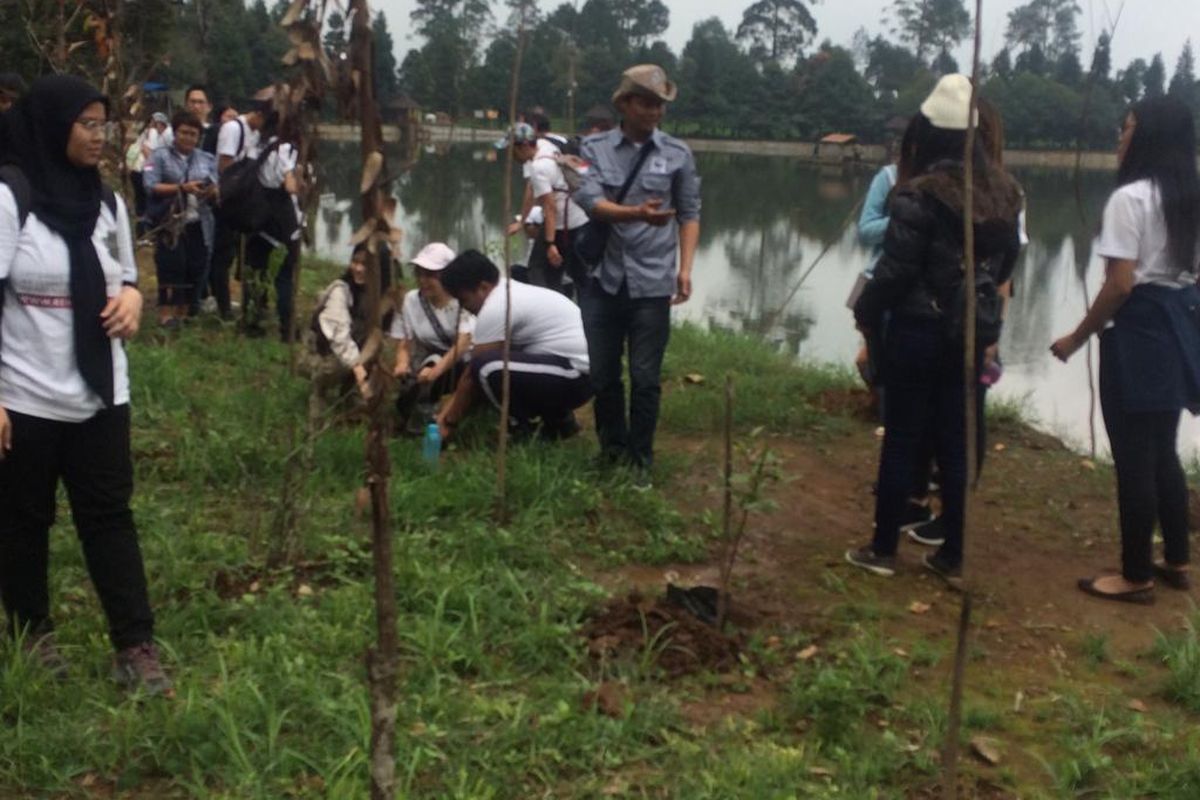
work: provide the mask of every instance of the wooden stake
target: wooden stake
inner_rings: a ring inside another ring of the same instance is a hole
[[[724,449],[723,516],[723,537],[725,545],[725,551],[721,566],[718,601],[717,629],[723,628],[728,608],[728,602],[730,579],[733,563],[735,546],[732,533],[732,476],[733,454],[732,436],[733,422],[734,385],[732,374],[727,374],[725,382]]]
[[[508,427],[511,397],[510,357],[511,353],[511,238],[506,233],[512,214],[512,178],[515,147],[511,135],[504,168],[503,207],[503,219],[502,228],[504,239],[503,245],[505,268],[505,332],[503,344],[502,393],[498,437],[497,460],[496,517],[501,523],[507,519],[507,494],[506,489],[507,465]],[[509,118],[510,131],[515,124],[519,89],[519,81],[525,45],[525,12],[523,8],[518,24],[516,49],[510,81],[509,104]]]
[[[974,157],[977,128],[978,85],[980,68],[983,0],[975,0],[975,27],[968,123],[963,159],[964,199],[963,221],[964,233],[965,292],[963,379],[965,392],[965,443],[968,479],[964,488],[963,506],[962,605],[955,658],[943,761],[942,798],[956,800],[958,793],[959,736],[970,620],[971,588],[966,579],[969,562],[967,555],[971,524],[972,495],[978,472],[977,410],[976,406],[978,390],[975,277],[977,266],[975,257],[974,204],[975,161]]]
[[[391,468],[387,447],[390,424],[390,411],[383,401],[383,392],[377,388],[368,403],[369,417],[365,455],[372,516],[372,542],[377,638],[376,646],[368,651],[367,660],[370,691],[371,734],[369,763],[371,800],[393,800],[395,793],[395,767],[394,740],[397,711],[395,698],[398,661],[397,611],[388,484]],[[353,17],[350,39],[350,56],[353,70],[357,72],[358,106],[363,163],[383,153],[381,121],[374,95],[373,46],[368,0],[351,0],[349,10]],[[378,339],[381,313],[380,268],[377,246],[379,233],[374,233],[368,243],[367,301],[373,336]],[[366,187],[362,197],[363,222],[383,222],[382,190],[378,181]],[[378,347],[367,369],[372,378],[378,375]]]

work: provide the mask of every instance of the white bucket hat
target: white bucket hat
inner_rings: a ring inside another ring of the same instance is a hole
[[[936,128],[947,130],[966,130],[968,126],[969,109],[972,86],[969,78],[961,74],[950,74],[942,77],[920,107],[920,111],[931,123]],[[976,123],[979,116],[976,112]]]
[[[455,252],[444,243],[437,242],[426,245],[408,262],[427,271],[439,272],[445,269],[448,264],[456,258]]]

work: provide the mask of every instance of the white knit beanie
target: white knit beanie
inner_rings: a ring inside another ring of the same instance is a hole
[[[950,74],[942,77],[920,107],[921,113],[928,118],[934,127],[947,130],[966,130],[968,126],[968,113],[972,88],[969,78],[961,74]]]

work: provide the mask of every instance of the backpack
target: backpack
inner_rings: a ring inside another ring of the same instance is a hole
[[[966,263],[964,255],[956,270],[934,270],[927,276],[926,283],[936,306],[942,313],[945,335],[952,342],[962,342],[964,338],[967,289],[966,282]],[[977,348],[985,348],[999,341],[1002,325],[1003,299],[1000,293],[993,266],[995,258],[976,260],[973,291],[975,296],[976,313],[975,330]],[[961,223],[957,220],[943,220],[962,247]]]
[[[265,148],[256,158],[244,157],[230,165],[220,174],[218,182],[218,201],[214,208],[214,214],[218,222],[229,229],[241,233],[253,233],[265,227],[272,213],[272,206],[267,200],[266,189],[258,178],[259,170],[269,155],[279,145],[278,141]],[[245,135],[244,124],[238,119],[243,144]]]

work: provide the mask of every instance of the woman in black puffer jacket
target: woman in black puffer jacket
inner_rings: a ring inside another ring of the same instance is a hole
[[[890,220],[879,265],[854,308],[857,324],[864,332],[885,329],[883,380],[887,395],[884,440],[879,467],[875,534],[872,544],[846,553],[847,560],[873,573],[888,576],[894,574],[900,524],[927,441],[934,441],[941,478],[945,540],[939,550],[925,558],[926,566],[953,583],[961,576],[963,507],[967,476],[963,355],[964,276],[963,239],[964,185],[962,171],[970,92],[970,81],[962,75],[945,76],[922,106],[916,126],[915,177],[895,190],[890,202]],[[999,339],[1003,304],[998,288],[1010,279],[1020,247],[1018,221],[1023,196],[1016,181],[987,160],[981,144],[976,147],[973,218],[975,235],[978,360],[981,364],[984,350]]]

